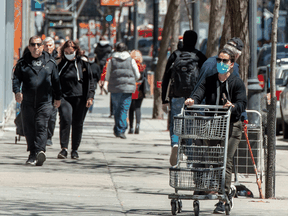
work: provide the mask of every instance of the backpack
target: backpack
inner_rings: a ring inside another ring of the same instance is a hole
[[[189,97],[192,92],[194,89],[195,85],[196,85],[199,74],[199,70],[198,63],[199,59],[195,52],[182,51],[176,50],[175,52],[176,56],[176,60],[174,62],[171,66],[169,70],[171,70],[171,82],[170,86],[169,97],[185,97],[185,98]]]

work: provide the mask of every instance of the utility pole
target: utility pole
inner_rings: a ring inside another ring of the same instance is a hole
[[[192,8],[193,22],[193,29],[199,36],[199,30],[200,14],[200,4],[199,0],[195,0],[192,4]],[[199,49],[199,40],[197,40],[197,42],[195,46],[196,49]]]
[[[153,48],[153,54],[152,69],[155,73],[156,69],[158,54],[158,23],[159,5],[159,0],[154,0],[153,15]]]
[[[253,0],[249,0],[249,29],[250,51],[250,59],[248,75],[248,109],[260,111],[261,92],[262,90],[259,84],[259,81],[257,75],[257,28],[256,24],[257,14],[257,1]],[[260,122],[255,122],[259,120],[256,116],[251,116],[253,118],[249,119],[249,121],[254,124],[258,123],[259,126]]]
[[[138,33],[137,29],[138,23],[138,0],[134,0],[134,14],[133,19],[134,17],[133,21],[134,27],[134,48],[135,50],[138,49]]]

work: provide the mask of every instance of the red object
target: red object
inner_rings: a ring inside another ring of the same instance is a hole
[[[281,95],[282,91],[276,91],[276,95],[277,99],[278,102],[280,98],[280,93]]]
[[[162,82],[163,81],[157,81],[157,88],[161,88]]]
[[[264,76],[265,75],[262,74],[258,75],[259,85],[260,85],[263,90],[265,85],[264,79]]]
[[[287,48],[288,48],[288,44],[285,44],[284,47]]]
[[[134,93],[132,93],[132,99],[138,99],[139,92],[138,89],[141,84],[141,82],[136,82],[136,89]],[[140,73],[144,72],[144,71],[146,67],[146,65],[142,64],[138,61],[136,60],[137,65]]]

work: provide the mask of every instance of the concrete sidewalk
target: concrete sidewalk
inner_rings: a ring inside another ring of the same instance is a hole
[[[15,128],[12,117],[0,134],[0,176],[0,215],[112,215],[171,215],[171,208],[168,194],[173,193],[174,189],[169,186],[169,163],[170,147],[169,134],[167,130],[167,120],[151,120],[153,101],[150,97],[144,100],[142,109],[143,113],[139,136],[127,134],[127,140],[115,138],[112,131],[114,120],[109,117],[109,96],[96,94],[93,113],[87,115],[85,123],[83,137],[79,151],[80,160],[70,160],[70,148],[68,158],[64,160],[57,159],[57,155],[60,150],[59,139],[59,128],[57,123],[52,147],[47,147],[47,160],[42,167],[32,167],[24,165],[28,155],[26,151],[26,143],[23,136],[15,145]],[[235,198],[235,205],[230,215],[288,215],[287,177],[288,173],[287,163],[288,153],[288,145],[286,141],[278,139],[277,146],[276,199],[260,200],[254,175],[239,179],[240,183],[244,184],[256,195],[255,199],[241,198]],[[217,201],[216,200],[200,201],[200,215],[211,215]],[[183,200],[183,212],[178,214],[184,216],[193,215],[193,200]],[[262,189],[266,188],[263,182]]]

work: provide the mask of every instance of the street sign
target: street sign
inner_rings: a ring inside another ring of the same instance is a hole
[[[133,6],[133,0],[101,0],[101,6],[120,6],[120,2],[121,3],[125,6]]]
[[[166,15],[167,11],[167,0],[159,0],[159,14],[162,15]]]
[[[31,0],[31,11],[44,11],[44,4],[42,4],[35,0]]]

